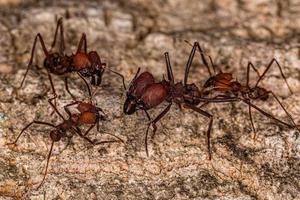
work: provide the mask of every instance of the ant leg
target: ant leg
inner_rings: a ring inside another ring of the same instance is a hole
[[[155,119],[151,121],[150,118],[149,114],[146,111],[147,116],[150,121],[150,123],[149,123],[146,131],[145,140],[145,144],[146,152],[147,156],[149,156],[148,149],[148,133],[150,125],[152,125],[153,129],[153,132],[152,137],[153,139],[157,130],[157,128],[156,123],[160,120],[167,114],[171,107],[172,103],[172,102],[155,118]]]
[[[140,71],[140,67],[139,67],[134,77],[129,84],[129,89],[132,84],[136,79]]]
[[[41,45],[45,56],[48,57],[49,55],[49,54],[48,50],[47,50],[44,42],[42,37],[40,33],[38,33],[35,38],[33,46],[31,52],[31,56],[28,64],[27,67],[26,71],[19,87],[20,88],[22,87],[29,70],[32,65],[33,61],[34,55],[35,50],[37,41],[39,39]]]
[[[253,139],[255,142],[256,138],[256,133],[257,135],[253,120],[252,116],[252,112],[251,107],[252,106],[248,105],[248,111],[251,124],[253,132],[254,132]],[[250,103],[250,100],[249,101]]]
[[[235,97],[225,96],[227,95],[218,94],[220,95],[215,96],[211,98],[207,98],[207,99],[205,98],[202,99],[200,100],[205,102],[199,106],[198,108],[201,108],[209,104],[210,103],[221,103],[228,102],[239,101],[239,99]],[[205,99],[207,100],[205,101],[204,99]]]
[[[193,61],[196,49],[196,42],[195,42],[192,49],[187,62],[185,70],[184,82],[184,86],[188,85],[187,84],[188,76],[191,65]]]
[[[148,147],[148,138],[147,140],[148,136],[148,132],[151,124],[151,120],[152,121],[150,116],[148,112],[145,110],[144,111],[150,123],[148,124],[145,137],[145,149],[147,157],[149,156]]]
[[[205,59],[205,55],[208,56],[209,59],[213,69],[215,75],[216,73],[215,66],[210,55],[206,55],[204,51],[202,49],[199,43],[197,42],[194,44],[196,45],[201,56],[202,61],[206,67],[209,73],[210,77],[212,77],[213,76],[208,64],[207,60]]]
[[[95,78],[96,80],[96,84],[95,82],[96,86],[99,86],[101,84],[102,80],[103,73],[104,71],[100,72],[97,72]]]
[[[125,83],[125,79],[123,75],[119,73],[108,68],[105,68],[108,70],[117,75],[121,77],[123,85],[125,92],[127,90],[126,87]]]
[[[164,53],[166,62],[167,70],[168,80],[172,83],[170,84],[174,84],[174,78],[171,65],[169,56],[168,52],[166,52]]]
[[[249,88],[250,71],[250,66],[257,74],[259,78],[260,76],[259,72],[256,68],[251,62],[248,62],[247,69],[247,75],[246,86]],[[257,134],[254,124],[252,114],[251,106],[249,105],[248,104],[248,109],[249,117],[251,124],[252,129],[254,133],[253,138],[254,142],[256,140],[256,136]],[[249,101],[250,103],[250,100]]]
[[[51,87],[53,92],[54,97],[50,99],[52,100],[53,99],[54,100],[54,104],[56,107],[56,100],[57,96],[54,85],[52,79],[50,72],[47,70],[48,78],[50,82]],[[52,111],[51,116],[53,113]]]
[[[96,84],[96,78],[94,74],[92,77],[91,75],[91,84],[94,85]]]
[[[187,107],[200,114],[206,117],[210,120],[207,132],[207,143],[208,155],[210,161],[211,159],[211,149],[210,138],[211,132],[213,121],[213,116],[207,112],[199,108],[189,104],[185,104]]]
[[[69,109],[69,107],[74,105],[79,104],[79,101],[74,101],[76,102],[73,102],[64,106],[64,109],[66,113],[67,113],[70,118],[72,114],[71,113]]]
[[[264,111],[255,105],[251,103],[248,99],[241,99],[242,101],[258,111],[262,114],[271,119],[275,120],[277,122],[290,128],[294,128],[295,127],[291,125],[278,119],[272,115]]]
[[[113,141],[115,140],[111,141],[106,141],[96,142],[96,143],[91,140],[87,137],[81,133],[80,129],[78,128],[79,129],[74,129],[77,134],[82,138],[89,142],[89,143],[93,145],[97,145],[106,143],[110,143],[119,142],[117,141]],[[86,132],[85,134],[89,134],[87,133],[96,125],[92,125]]]
[[[78,72],[77,73],[79,76],[84,82],[88,90],[89,96],[91,99],[92,97],[92,95],[90,87],[88,83],[82,75]]]
[[[88,142],[93,145],[95,145],[95,143],[87,137],[82,134],[81,130],[77,127],[75,130],[75,128],[71,129],[76,133],[82,138],[86,140]],[[92,128],[94,126],[93,124]]]
[[[87,51],[87,47],[86,34],[84,33],[83,32],[79,43],[77,49],[77,53],[83,52],[81,51],[83,45],[84,54],[85,53],[86,55]]]
[[[106,115],[104,111],[101,109],[103,108],[97,107],[96,108],[98,112],[100,116],[101,115],[100,112],[105,116],[102,117],[107,117],[106,116]],[[105,119],[105,118],[102,120],[104,121]]]
[[[55,104],[52,103],[52,100],[56,100],[56,97],[54,97],[49,99],[48,100],[49,104],[50,104],[56,113],[65,121],[65,118],[63,116],[58,110],[55,105]]]
[[[260,75],[258,71],[254,65],[250,62],[248,62],[247,69],[247,77],[246,86],[249,87],[250,72],[250,66],[257,74],[259,78],[260,76]]]
[[[54,141],[52,141],[50,149],[48,154],[47,161],[44,174],[43,178],[41,182],[37,188],[37,190],[42,186],[46,177],[48,169],[48,167],[51,156],[54,144]]]
[[[61,39],[60,44],[60,54],[63,54],[65,47],[64,36],[63,23],[63,19],[62,17],[58,20],[57,24],[54,37],[50,50],[50,52],[52,51],[56,43],[56,41],[59,28],[60,30],[60,38],[61,36],[60,41]]]
[[[212,98],[195,97],[186,96],[185,94],[184,98],[187,100],[196,101],[204,102],[200,107],[207,105],[209,103],[216,103],[233,102],[240,101],[243,100],[237,97],[232,97],[224,95],[218,95]]]
[[[275,62],[279,69],[282,77],[284,80],[291,94],[293,94],[293,92],[289,84],[288,83],[286,78],[282,70],[282,68],[279,63],[274,57],[269,64],[263,73],[259,78],[256,83],[255,87],[258,86],[259,83],[263,78],[274,62]]]
[[[30,127],[31,125],[36,124],[43,125],[52,126],[50,127],[56,128],[55,125],[45,122],[35,120],[33,121],[24,127],[17,137],[14,142],[10,143],[6,143],[9,145],[16,144],[20,137],[24,132],[24,131]]]
[[[116,138],[121,142],[125,144],[125,142],[119,137],[113,134],[109,133],[105,131],[104,130],[105,134],[106,134],[110,135]],[[100,125],[98,120],[97,125],[97,130],[100,134]],[[102,132],[103,132],[103,131],[102,130]]]
[[[64,79],[65,85],[65,87],[68,93],[72,98],[74,101],[76,99],[74,95],[70,92],[68,85],[68,79],[67,75]]]
[[[300,132],[300,131],[293,118],[291,115],[286,109],[275,94],[271,91],[268,92],[275,98],[275,99],[284,111],[288,117],[292,122],[292,123],[299,132]]]
[[[94,124],[90,126],[83,135],[83,136],[87,136],[91,130],[95,127],[95,124]]]

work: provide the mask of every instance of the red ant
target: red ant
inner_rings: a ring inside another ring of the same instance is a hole
[[[235,80],[234,81],[232,73],[225,73],[221,71],[213,76],[209,70],[210,77],[205,83],[202,90],[203,95],[210,95],[214,92],[218,92],[222,93],[214,97],[214,99],[220,98],[225,100],[227,98],[237,97],[241,101],[248,104],[248,110],[252,128],[254,132],[253,140],[257,139],[256,138],[256,130],[253,123],[252,112],[251,108],[255,109],[264,115],[290,128],[295,128],[300,131],[294,121],[292,117],[280,101],[273,91],[265,89],[265,88],[258,86],[261,81],[274,63],[277,65],[280,71],[281,75],[285,82],[291,94],[293,93],[288,83],[280,65],[278,61],[274,57],[264,71],[261,76],[258,71],[254,65],[250,62],[248,62],[247,69],[247,73],[246,86]],[[259,108],[250,101],[258,100],[265,101],[271,96],[269,95],[273,96],[280,106],[284,111],[291,121],[293,125],[288,124],[278,119],[272,115],[266,112]],[[254,86],[249,86],[250,68],[252,68],[256,72],[259,77]],[[205,57],[205,54],[198,43],[196,43],[198,50],[201,54],[201,58],[205,66],[209,69],[208,63]],[[211,65],[215,73],[215,67],[210,56],[208,55]],[[203,104],[210,103],[207,102]]]
[[[57,97],[51,76],[51,74],[60,75],[65,75],[72,72],[76,72],[82,79],[85,83],[88,89],[89,95],[91,96],[90,88],[87,82],[84,77],[89,77],[92,85],[99,86],[102,80],[102,76],[105,70],[106,69],[116,74],[122,78],[124,88],[126,89],[123,75],[110,69],[104,67],[107,65],[101,61],[100,57],[96,51],[87,52],[87,44],[86,35],[83,33],[79,43],[77,49],[76,53],[69,56],[64,53],[65,47],[64,35],[63,24],[63,20],[64,19],[60,18],[57,23],[56,29],[53,42],[49,51],[47,49],[40,33],[37,34],[35,38],[31,53],[31,57],[28,64],[26,72],[23,78],[21,83],[20,88],[22,87],[28,72],[33,62],[33,60],[36,44],[39,39],[41,45],[44,53],[45,57],[43,64],[47,72],[54,96]],[[59,29],[60,29],[60,41],[59,52],[51,52],[55,45]],[[69,90],[68,85],[68,76],[64,76],[65,87],[67,91],[72,97],[74,100],[74,97]]]
[[[57,125],[46,122],[34,120],[26,126],[21,131],[14,142],[7,144],[10,145],[16,145],[16,144],[20,137],[31,125],[36,124],[48,126],[52,127],[54,129],[50,133],[50,137],[52,142],[47,159],[47,161],[43,178],[37,189],[41,187],[46,177],[49,163],[54,143],[59,141],[63,138],[68,137],[66,138],[71,139],[73,135],[78,135],[82,138],[88,142],[93,145],[97,145],[107,143],[120,142],[124,143],[122,139],[112,134],[108,133],[107,134],[111,135],[117,138],[119,140],[112,140],[97,142],[91,140],[87,136],[92,129],[96,126],[99,133],[100,129],[99,122],[105,120],[104,113],[102,109],[93,105],[91,102],[88,103],[80,101],[76,101],[64,106],[64,110],[69,115],[67,119],[60,113],[56,107],[52,102],[55,98],[48,99],[48,101],[54,110],[63,121]],[[70,113],[69,107],[77,104],[77,109],[80,113],[74,114]],[[81,125],[91,125],[83,134],[79,127]]]
[[[140,67],[138,70],[130,84],[127,93],[127,98],[124,104],[123,110],[125,114],[130,115],[134,113],[138,110],[143,110],[146,114],[147,117],[150,122],[147,128],[145,139],[145,145],[146,153],[148,156],[147,138],[150,125],[153,127],[153,138],[157,129],[156,123],[164,116],[168,113],[174,101],[179,107],[184,106],[202,115],[210,120],[207,132],[207,144],[209,159],[211,159],[210,142],[210,137],[213,121],[213,116],[209,113],[196,106],[201,102],[225,102],[236,101],[236,98],[218,99],[202,99],[202,94],[198,87],[194,83],[190,84],[187,84],[187,80],[189,69],[191,65],[196,51],[197,44],[196,42],[191,51],[186,67],[185,72],[184,83],[180,82],[175,83],[168,52],[164,53],[165,57],[167,70],[167,80],[164,79],[159,82],[155,82],[153,75],[148,72],[144,72],[139,75]],[[154,108],[161,104],[163,101],[167,101],[169,104],[161,113],[152,120],[147,110]]]

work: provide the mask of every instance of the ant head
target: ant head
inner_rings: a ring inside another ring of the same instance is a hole
[[[63,63],[62,56],[58,53],[51,53],[45,58],[44,63],[44,67],[49,70],[50,70],[51,73],[58,74],[58,75],[63,74],[67,71],[67,68],[61,63]]]
[[[123,107],[123,111],[126,115],[130,115],[136,112],[137,108],[136,109],[137,105],[135,98],[131,95],[127,94],[127,98],[125,102]]]
[[[62,136],[62,132],[61,132],[58,130],[52,130],[50,133],[50,137],[52,141],[56,142],[60,140]]]

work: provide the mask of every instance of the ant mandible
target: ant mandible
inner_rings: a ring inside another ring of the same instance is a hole
[[[68,114],[68,118],[66,118],[60,113],[56,107],[52,102],[56,98],[52,98],[48,100],[51,106],[58,115],[63,121],[57,125],[52,124],[47,122],[39,121],[35,120],[30,123],[24,127],[17,137],[14,142],[7,144],[10,145],[16,145],[16,144],[21,136],[31,125],[36,124],[40,125],[49,126],[54,129],[50,132],[50,138],[52,142],[50,148],[47,159],[47,161],[43,178],[41,182],[36,189],[39,189],[43,184],[46,177],[49,163],[55,141],[56,142],[60,141],[63,138],[71,139],[73,135],[77,135],[76,134],[91,144],[96,145],[108,143],[120,142],[124,143],[122,139],[110,133],[106,133],[118,139],[119,140],[111,140],[96,142],[91,140],[87,136],[94,127],[97,126],[97,131],[100,132],[100,127],[99,122],[105,120],[105,116],[103,111],[101,108],[97,107],[90,102],[76,101],[64,106],[64,111]],[[80,113],[72,114],[69,107],[77,104],[77,109]],[[91,125],[83,134],[79,127],[81,125]]]
[[[255,140],[257,136],[256,130],[254,125],[251,108],[255,109],[267,117],[274,120],[279,123],[284,125],[290,128],[295,128],[300,131],[297,126],[292,117],[287,110],[280,101],[273,91],[265,89],[259,85],[268,71],[274,63],[277,65],[280,71],[281,75],[285,82],[291,94],[293,93],[291,88],[288,83],[280,65],[278,61],[274,57],[267,66],[261,76],[256,67],[249,61],[247,67],[247,71],[246,86],[234,79],[232,73],[225,73],[221,71],[218,73],[216,73],[215,66],[210,56],[208,56],[215,75],[212,75],[209,69],[210,78],[208,78],[203,86],[203,96],[211,95],[216,92],[222,93],[213,98],[220,98],[225,100],[227,98],[232,98],[232,96],[239,98],[239,100],[247,104],[248,106],[248,111],[252,129],[254,133],[253,138]],[[252,103],[251,101],[259,101],[257,100],[265,101],[269,99],[270,95],[275,98],[276,101],[280,106],[286,114],[293,124],[291,125],[278,119],[274,116],[261,109]],[[257,80],[254,86],[249,86],[250,72],[250,67],[255,71],[259,78]],[[210,69],[208,63],[205,57],[206,55],[202,49],[198,42],[197,47],[200,53],[202,61],[206,67],[206,68]],[[207,104],[207,102],[203,104]]]
[[[47,71],[48,76],[54,96],[57,97],[57,95],[52,81],[51,74],[60,75],[65,75],[64,78],[65,86],[67,91],[74,100],[74,97],[69,90],[68,83],[68,78],[67,74],[72,72],[76,72],[85,83],[88,90],[89,95],[91,98],[91,91],[89,85],[85,79],[86,78],[90,78],[91,85],[99,86],[102,80],[102,76],[105,70],[106,69],[116,74],[122,78],[124,88],[126,89],[123,75],[110,69],[105,67],[107,65],[101,61],[100,57],[96,51],[87,52],[87,44],[86,35],[83,33],[79,43],[77,49],[76,53],[69,56],[64,53],[65,48],[64,33],[63,24],[63,20],[64,19],[60,18],[57,23],[53,42],[49,51],[47,49],[40,33],[37,34],[35,38],[31,53],[31,57],[28,64],[27,69],[21,82],[20,88],[22,87],[29,70],[32,65],[35,50],[37,41],[39,40],[43,50],[45,56],[44,60],[43,65]],[[60,43],[58,52],[52,52],[52,50],[56,44],[57,36],[60,29]]]
[[[145,138],[145,146],[147,157],[148,155],[148,149],[147,145],[148,131],[151,124],[153,128],[153,138],[157,129],[156,123],[162,119],[169,111],[173,103],[176,103],[179,107],[183,106],[196,112],[209,119],[209,125],[206,133],[208,154],[209,159],[211,159],[210,141],[210,137],[213,121],[213,116],[209,113],[196,106],[201,102],[227,102],[236,101],[236,98],[218,99],[201,98],[202,94],[198,87],[194,83],[190,84],[187,84],[187,78],[189,73],[189,69],[191,65],[196,51],[197,44],[196,42],[191,51],[185,70],[184,83],[180,82],[175,83],[169,56],[168,51],[164,54],[166,62],[167,72],[167,80],[164,79],[159,82],[155,82],[153,75],[148,72],[144,72],[139,75],[140,67],[138,70],[130,84],[126,95],[127,97],[123,107],[123,111],[126,115],[130,115],[134,113],[138,110],[143,110],[146,114],[147,117],[150,122],[147,128]],[[147,110],[149,110],[156,107],[164,101],[168,101],[168,105],[161,113],[152,120]]]

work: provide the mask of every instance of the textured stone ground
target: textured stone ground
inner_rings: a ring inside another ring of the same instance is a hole
[[[66,141],[59,142],[55,147],[45,184],[38,191],[34,189],[41,180],[50,144],[48,127],[33,126],[14,148],[5,144],[14,139],[23,127],[34,119],[58,123],[59,117],[50,115],[51,109],[47,101],[51,94],[50,86],[45,72],[41,67],[33,67],[29,74],[24,88],[14,93],[24,73],[35,34],[40,31],[49,46],[52,39],[57,17],[64,17],[68,53],[74,52],[82,31],[87,34],[89,49],[96,49],[113,70],[117,70],[125,76],[127,85],[139,67],[152,72],[159,80],[165,72],[164,52],[169,51],[176,79],[181,81],[190,48],[184,41],[199,41],[212,56],[219,70],[234,72],[241,82],[245,79],[247,61],[252,61],[262,71],[272,58],[276,57],[282,65],[295,94],[290,96],[277,68],[273,68],[263,82],[265,87],[276,92],[298,124],[300,120],[300,80],[299,59],[300,3],[296,1],[249,0],[241,1],[224,0],[190,1],[173,0],[147,1],[143,0],[89,1],[42,2],[28,1],[24,3],[13,1],[0,1],[0,136],[0,199],[190,199],[300,199],[300,142],[299,133],[278,125],[258,113],[254,114],[255,124],[259,133],[256,143],[252,139],[252,133],[247,113],[247,107],[241,103],[213,105],[206,108],[214,117],[212,140],[213,157],[210,162],[207,158],[205,134],[208,122],[205,118],[186,110],[182,113],[175,105],[167,116],[163,119],[156,136],[149,144],[150,156],[146,156],[144,148],[144,135],[147,123],[146,118],[143,114],[128,116],[122,115],[122,105],[125,98],[121,83],[117,77],[105,73],[103,83],[96,93],[97,104],[110,116],[107,121],[101,125],[103,132],[109,132],[124,138],[125,144],[114,144],[92,147],[77,137],[73,137],[71,144],[66,148]],[[190,80],[201,86],[208,77],[206,70],[197,59],[191,70]],[[60,96],[58,103],[59,110],[71,100],[64,89],[63,80],[55,76],[55,86]],[[256,103],[283,120],[289,121],[274,100]],[[87,94],[80,80],[74,75],[72,79],[71,89],[75,95],[83,99]],[[94,131],[91,137],[107,139],[110,137]],[[36,63],[42,66],[42,54],[39,50]],[[162,109],[164,105],[150,114],[154,116]]]

